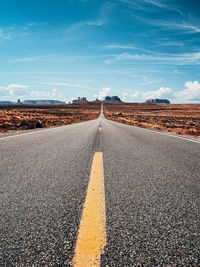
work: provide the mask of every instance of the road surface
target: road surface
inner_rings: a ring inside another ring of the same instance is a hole
[[[200,142],[189,139],[183,139],[165,134],[109,121],[101,115],[97,120],[13,136],[0,138],[1,218],[1,245],[0,266],[112,266],[199,266],[200,262],[199,255],[199,207],[200,151]],[[96,263],[92,262],[92,257],[96,254]],[[83,263],[81,257],[85,260],[89,263]]]

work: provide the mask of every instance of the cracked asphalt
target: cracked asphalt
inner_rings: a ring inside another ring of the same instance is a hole
[[[200,159],[200,144],[143,129],[106,120],[102,115],[97,120],[24,134],[0,138],[0,188],[1,230],[0,235],[1,243],[0,266],[70,266],[73,257],[81,215],[86,195],[93,155],[97,151],[103,151],[106,206],[106,221],[107,243],[104,254],[101,258],[101,266],[131,266],[200,266],[199,199]]]

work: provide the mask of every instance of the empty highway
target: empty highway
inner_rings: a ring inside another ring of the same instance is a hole
[[[119,266],[200,266],[199,246],[200,247],[199,219],[200,142],[192,139],[178,137],[149,130],[109,121],[102,115],[97,120],[71,125],[0,138],[0,156],[1,230],[0,235],[1,243],[0,266],[81,266],[85,267],[96,266],[110,267]]]

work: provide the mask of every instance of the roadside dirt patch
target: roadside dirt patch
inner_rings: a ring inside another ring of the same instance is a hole
[[[100,110],[100,104],[86,103],[88,104],[64,105],[36,105],[32,106],[26,105],[18,105],[0,106],[0,133],[13,131],[34,129],[39,128],[45,128],[49,127],[66,125],[95,119],[99,116]]]
[[[124,103],[120,104],[104,104],[104,110],[106,118],[111,120],[121,122],[126,124],[138,126],[146,128],[156,129],[185,135],[200,136],[200,104],[181,104],[159,105],[133,104]]]

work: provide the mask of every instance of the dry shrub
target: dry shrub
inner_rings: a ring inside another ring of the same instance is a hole
[[[25,130],[39,128],[65,125],[95,119],[99,116],[100,110],[100,104],[89,104],[87,105],[62,105],[56,106],[54,105],[50,106],[46,105],[42,106],[27,106],[23,105],[17,106],[11,105],[13,106],[0,106],[0,132],[3,132],[17,130]]]
[[[106,118],[131,125],[135,125],[141,127],[162,130],[169,132],[174,132],[174,133],[190,135],[195,136],[200,136],[200,104],[189,104],[159,105],[151,105],[132,103],[127,103],[115,104],[109,103],[111,104],[104,104],[104,110]]]

